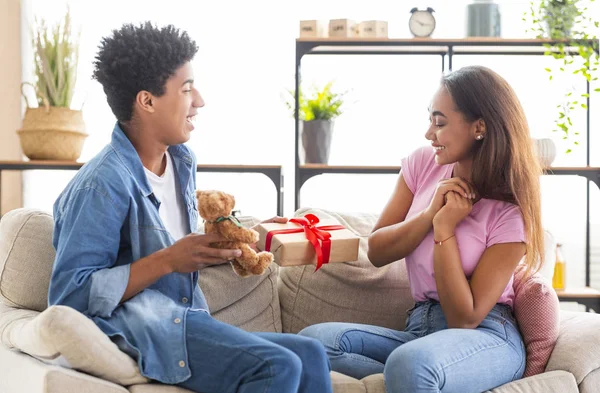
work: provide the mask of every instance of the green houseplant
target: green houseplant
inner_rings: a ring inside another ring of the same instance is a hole
[[[24,153],[29,159],[46,160],[64,160],[73,161],[79,158],[87,134],[81,110],[71,110],[71,106],[76,80],[79,51],[79,32],[74,32],[70,12],[68,8],[61,20],[50,26],[44,19],[37,20],[32,27],[32,43],[34,55],[35,85],[28,82],[22,83],[22,90],[26,85],[34,88],[38,106],[31,107],[23,91],[27,106],[22,127],[18,132]]]
[[[343,113],[344,107],[344,97],[347,92],[339,93],[333,91],[333,82],[329,82],[321,88],[314,86],[306,94],[301,88],[299,91],[299,99],[298,103],[302,142],[305,155],[304,163],[312,163],[327,164],[329,157],[334,125],[334,120]],[[294,114],[295,108],[295,91],[289,91],[290,97],[286,100],[286,104],[289,110]]]
[[[539,16],[544,23],[545,32],[548,37],[554,39],[567,39],[571,38],[573,29],[577,21],[582,15],[579,6],[580,0],[547,0],[539,2],[538,6]]]
[[[529,31],[534,33],[538,39],[550,39],[545,45],[546,49],[545,55],[553,57],[556,61],[556,66],[545,68],[551,81],[558,73],[566,73],[574,75],[576,79],[582,82],[598,81],[599,54],[598,37],[592,31],[599,28],[600,24],[590,13],[583,0],[543,0],[530,2],[530,11],[524,15],[523,20],[530,23]],[[563,132],[563,139],[573,138],[573,144],[578,145],[578,131],[573,130],[572,116],[575,111],[582,110],[587,110],[587,103],[591,94],[600,92],[600,88],[596,88],[588,92],[577,94],[572,90],[565,92],[562,102],[557,104],[557,114],[554,131]],[[590,4],[596,0],[587,0]],[[570,148],[566,152],[572,152]]]

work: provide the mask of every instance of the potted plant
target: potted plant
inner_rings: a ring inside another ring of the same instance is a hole
[[[334,126],[334,121],[338,116],[342,114],[344,101],[343,98],[346,93],[337,93],[332,90],[333,83],[329,82],[322,88],[313,87],[307,94],[300,88],[299,95],[299,117],[301,128],[301,138],[305,154],[305,163],[313,163],[326,164],[328,163]],[[295,95],[293,91],[290,91],[291,99],[286,101],[287,106],[293,113],[295,108],[294,101]]]
[[[63,18],[52,26],[48,26],[45,20],[36,21],[32,29],[35,73],[36,80],[35,85],[27,82],[22,84],[22,90],[27,106],[21,129],[17,131],[24,154],[31,160],[61,160],[74,161],[79,158],[87,134],[81,110],[70,109],[76,81],[78,58],[79,33],[74,33],[69,8]],[[38,106],[31,107],[23,90],[26,85],[34,88]]]
[[[546,31],[548,38],[557,39],[569,39],[572,35],[572,30],[576,23],[576,19],[582,15],[581,11],[579,9],[578,4],[581,0],[544,0],[539,3],[539,13]]]
[[[546,50],[545,55],[553,57],[557,61],[557,66],[545,68],[550,80],[558,73],[567,73],[573,75],[582,82],[587,83],[598,80],[599,58],[599,52],[598,37],[592,31],[600,27],[599,21],[589,14],[589,10],[582,0],[541,0],[530,3],[530,11],[524,15],[523,20],[531,24],[528,30],[534,33],[538,39],[552,39],[552,42],[545,44]],[[557,117],[555,121],[556,127],[553,131],[559,131],[563,133],[563,140],[572,137],[576,138],[580,133],[572,130],[573,126],[571,117],[576,110],[587,110],[587,103],[591,94],[600,92],[600,88],[595,88],[588,92],[577,94],[572,90],[566,91],[563,101],[557,104]],[[574,139],[573,144],[578,145],[578,141]],[[566,152],[571,152],[570,147]]]

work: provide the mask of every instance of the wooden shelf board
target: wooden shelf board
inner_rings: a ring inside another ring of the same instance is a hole
[[[558,296],[560,300],[576,299],[587,298],[600,298],[600,291],[590,287],[576,287],[574,288],[566,288],[566,290],[556,291]]]

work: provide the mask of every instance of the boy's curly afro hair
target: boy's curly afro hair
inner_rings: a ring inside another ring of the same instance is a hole
[[[112,32],[112,36],[103,38],[94,64],[95,68],[93,77],[100,82],[107,97],[107,101],[118,121],[123,122],[131,120],[134,100],[139,91],[145,90],[157,96],[163,96],[167,79],[173,75],[182,66],[187,62],[192,60],[198,49],[197,45],[187,34],[170,25],[160,28],[153,26],[149,21],[137,26],[126,24],[119,29]]]

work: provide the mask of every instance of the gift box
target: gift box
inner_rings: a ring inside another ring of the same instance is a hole
[[[256,247],[260,250],[273,252],[275,262],[281,266],[293,266],[315,264],[317,271],[323,264],[354,261],[358,259],[359,237],[333,219],[320,219],[314,215],[308,214],[303,217],[292,218],[287,224],[271,223],[263,223],[254,228],[260,236]]]
[[[356,22],[352,20],[348,19],[333,19],[329,21],[329,37],[349,38],[358,36],[358,26]]]
[[[370,38],[388,38],[388,21],[383,21],[374,20],[370,21],[364,21],[359,24],[359,37]]]
[[[300,22],[300,38],[315,37],[327,37],[327,22],[320,20],[304,20]]]

